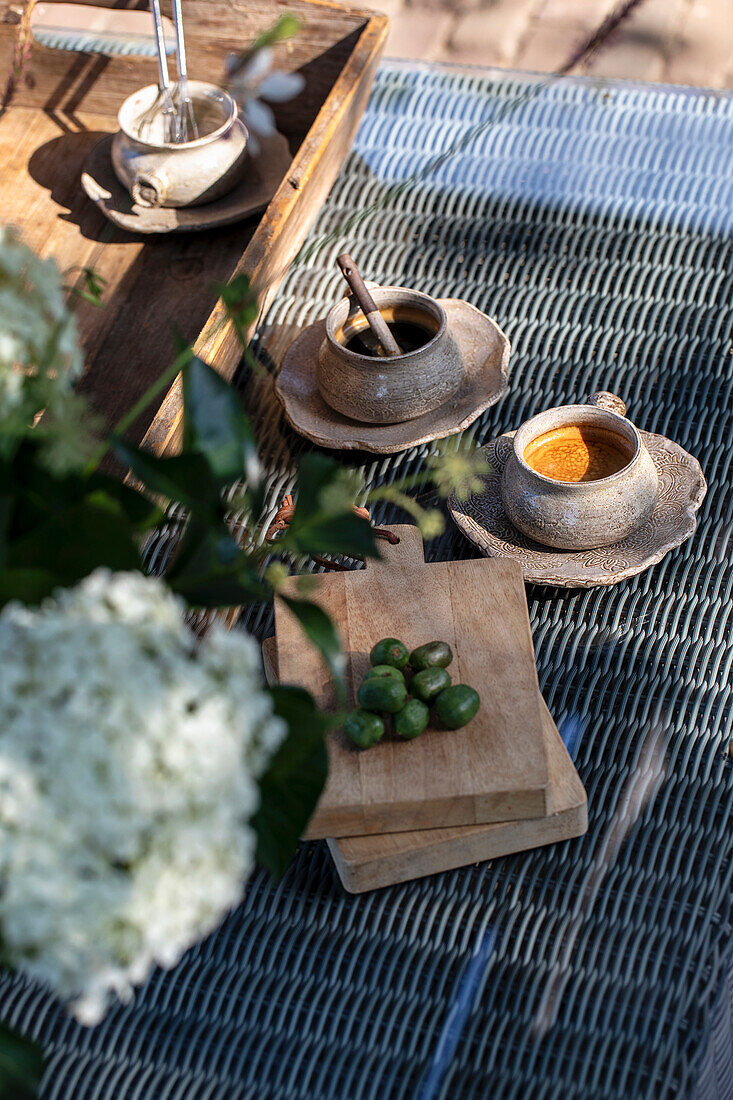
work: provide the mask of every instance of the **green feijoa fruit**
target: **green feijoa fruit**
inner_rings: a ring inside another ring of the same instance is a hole
[[[429,719],[429,708],[417,698],[409,698],[403,707],[393,718],[393,728],[396,735],[402,739],[413,739],[419,736],[427,727]]]
[[[360,706],[369,711],[384,712],[391,714],[397,713],[404,705],[407,697],[407,690],[404,682],[400,682],[393,678],[370,677],[364,680],[359,689],[357,695]]]
[[[344,731],[351,741],[361,749],[367,749],[377,743],[384,736],[385,728],[384,721],[377,715],[361,709],[356,709],[349,714],[344,723]]]
[[[365,680],[373,678],[382,679],[392,679],[405,684],[404,673],[399,669],[389,665],[377,665],[369,668],[364,677]]]
[[[430,704],[439,693],[451,685],[451,676],[444,667],[430,667],[415,673],[411,681],[410,688],[412,695],[424,703]]]
[[[476,714],[480,705],[480,698],[477,692],[469,686],[464,684],[457,684],[444,689],[437,697],[435,704],[437,714],[442,723],[449,729],[457,729],[466,725]]]
[[[408,663],[409,653],[406,646],[396,638],[385,638],[375,644],[370,653],[370,662],[372,666],[386,665],[401,669]]]
[[[453,656],[451,648],[445,641],[432,641],[413,650],[409,657],[410,666],[417,672],[432,667],[446,668],[452,662]]]

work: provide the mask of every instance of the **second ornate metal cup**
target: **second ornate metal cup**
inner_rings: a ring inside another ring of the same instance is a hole
[[[625,416],[625,404],[611,393],[593,394],[586,404],[562,406],[545,411],[526,422],[514,435],[512,452],[503,471],[501,491],[505,513],[517,529],[539,543],[561,549],[576,550],[591,549],[616,543],[627,536],[652,513],[658,494],[658,472],[638,430]]]

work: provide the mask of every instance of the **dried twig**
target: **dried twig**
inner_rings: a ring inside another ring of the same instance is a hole
[[[626,0],[612,10],[599,26],[571,55],[561,68],[557,70],[557,75],[565,75],[578,65],[590,62],[600,51],[619,27],[645,0]]]
[[[295,513],[295,506],[291,494],[286,494],[265,536],[266,542],[274,542],[278,533],[287,529]],[[348,571],[349,567],[320,556],[311,554],[311,558],[318,564],[327,569],[338,571]],[[396,546],[400,541],[399,537],[387,529],[383,528],[373,528],[373,532],[376,538],[384,540]],[[353,510],[355,514],[369,520],[371,516],[366,508],[354,506]]]

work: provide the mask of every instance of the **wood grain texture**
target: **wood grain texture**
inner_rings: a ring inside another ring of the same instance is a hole
[[[484,825],[434,829],[357,837],[330,838],[327,842],[340,878],[347,892],[359,893],[583,835],[588,827],[586,793],[543,699],[541,700],[542,720],[548,763],[548,813],[544,817]],[[263,643],[263,658],[268,682],[275,683],[278,678],[277,644],[274,636]]]
[[[266,212],[225,228],[149,241],[111,226],[82,191],[78,180],[88,153],[101,136],[116,129],[116,114],[123,99],[137,88],[156,79],[156,63],[142,58],[109,58],[50,50],[35,44],[24,78],[0,121],[0,186],[3,198],[2,223],[16,225],[25,241],[45,256],[52,256],[73,283],[82,266],[91,266],[108,280],[104,310],[74,300],[87,367],[80,385],[107,424],[113,424],[163,374],[175,355],[177,330],[228,379],[241,359],[241,346],[212,285],[241,272],[256,280],[266,306],[307,233],[349,149],[366,101],[386,37],[387,18],[317,0],[189,0],[185,16],[191,75],[220,81],[225,54],[243,47],[287,9],[304,23],[296,39],[277,47],[277,65],[304,73],[306,88],[298,99],[277,109],[278,127],[288,140],[294,158]],[[176,447],[180,430],[180,386],[176,384],[153,402],[128,433],[162,454]],[[10,0],[0,0],[0,72],[9,73],[17,29]]]
[[[313,119],[341,71],[354,44],[353,36],[358,36],[374,12],[323,0],[186,0],[186,43],[190,77],[221,82],[227,52],[246,48],[254,38],[285,12],[294,14],[303,24],[297,36],[274,47],[278,69],[306,71],[306,90],[297,100],[278,108],[278,120],[286,125],[292,121],[292,129],[302,129],[304,121]],[[12,104],[52,110],[67,118],[91,112],[116,118],[122,100],[142,85],[158,82],[157,60],[127,56],[108,57],[49,49],[34,42],[26,76],[15,92]],[[8,73],[17,31],[13,13],[19,6],[12,0],[0,0],[0,71]],[[136,8],[140,4],[136,0],[94,0],[99,6]],[[162,13],[170,17],[173,11],[170,0],[161,0]]]
[[[398,636],[410,648],[434,639],[447,640],[455,654],[450,670],[454,682],[471,683],[482,695],[482,707],[474,720],[462,730],[448,732],[432,724],[416,741],[406,743],[387,738],[365,753],[356,749],[340,730],[329,738],[330,770],[328,782],[308,829],[308,837],[351,836],[536,817],[546,814],[548,773],[539,694],[525,594],[520,571],[514,565],[490,559],[424,564],[422,539],[417,528],[407,525],[392,528],[401,538],[399,546],[383,548],[383,560],[362,570],[319,577],[319,587],[312,596],[328,611],[340,629],[347,656],[351,702],[369,664],[369,650],[383,636]],[[283,682],[299,684],[311,691],[321,707],[333,708],[335,702],[329,677],[316,651],[306,643],[297,623],[282,601],[276,599],[275,612],[279,667]],[[285,591],[295,591],[297,578],[291,578]]]
[[[246,274],[259,290],[261,313],[269,306],[291,261],[303,243],[350,149],[370,92],[387,36],[388,20],[383,16],[354,11],[348,13],[366,19],[347,41],[351,51],[294,157],[291,169],[269,206],[257,230],[232,274]],[[218,300],[195,345],[195,352],[227,378],[231,378],[241,358],[239,339],[232,325],[227,322],[222,302]],[[159,454],[174,453],[178,448],[182,426],[180,384],[175,382],[158,411],[145,438],[146,445]],[[322,8],[325,27],[332,34],[340,26],[336,16],[344,12],[337,5],[315,4],[310,0],[307,6]],[[317,59],[299,69],[311,80],[311,68],[319,68]],[[342,49],[340,42],[327,51]]]

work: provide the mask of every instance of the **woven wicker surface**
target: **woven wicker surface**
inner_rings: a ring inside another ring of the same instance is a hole
[[[545,87],[507,75],[387,66],[381,72],[354,150],[311,235],[316,244],[292,269],[261,328],[261,358],[277,357],[300,326],[319,317],[340,290],[334,257],[347,245],[367,277],[468,300],[498,319],[514,346],[508,396],[476,423],[475,438],[488,439],[541,409],[606,387],[622,394],[639,426],[671,436],[700,458],[710,486],[695,538],[648,572],[611,590],[528,589],[540,680],[550,709],[572,748],[589,797],[590,833],[582,839],[357,897],[342,892],[323,843],[303,845],[282,883],[255,874],[243,905],[170,973],[157,972],[131,1006],[115,1008],[95,1031],[78,1028],[43,990],[19,977],[0,984],[3,1017],[43,1041],[50,1057],[43,1096],[69,1100],[332,1100],[423,1097],[559,1100],[692,1096],[702,1073],[714,1073],[713,1026],[730,950],[733,771],[728,758],[731,578],[729,567],[733,362],[733,101],[721,95],[565,81]],[[644,812],[578,926],[576,907],[648,728],[661,727],[668,744],[668,770],[659,795]],[[292,466],[306,445],[284,425],[266,378],[245,382],[246,400],[264,438],[272,511],[292,483]],[[385,459],[349,455],[375,483],[418,469],[428,447]],[[541,1039],[532,1029],[543,988],[560,964],[565,981],[555,1026]],[[427,549],[431,559],[472,556],[473,548],[451,527]],[[244,623],[263,637],[272,631],[270,611],[255,607]],[[410,178],[457,141],[463,146],[423,180]],[[376,205],[346,231],[337,229],[354,210]]]

